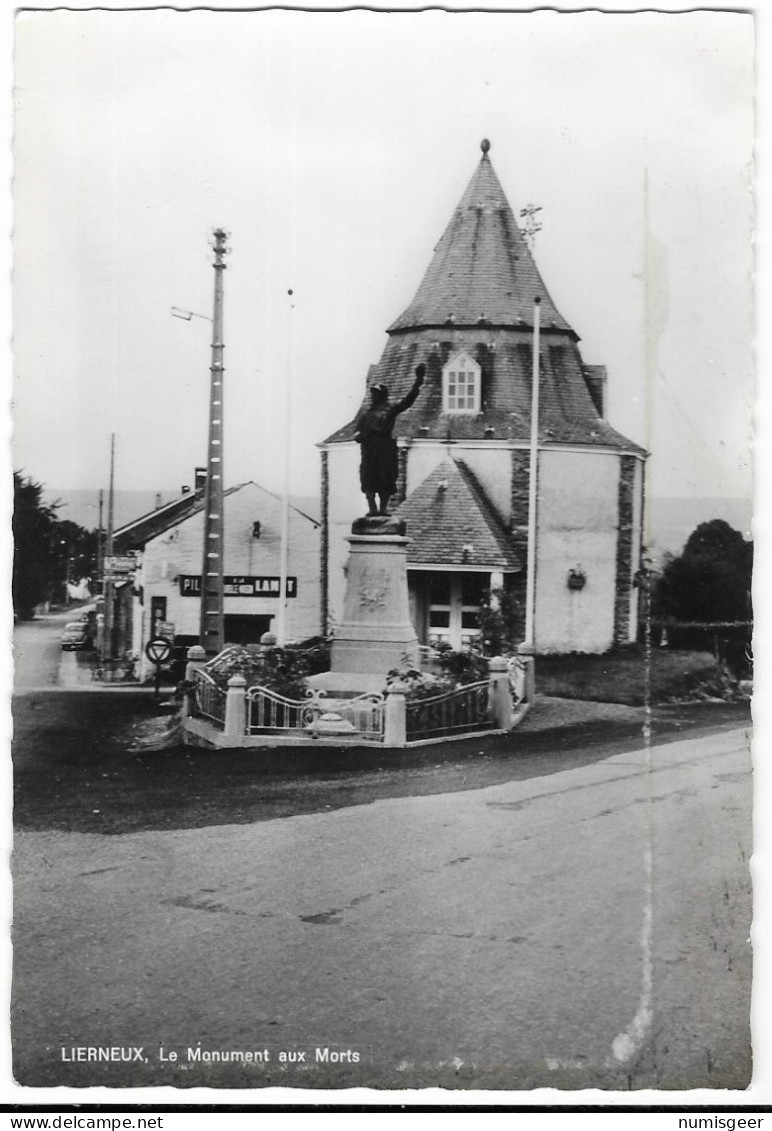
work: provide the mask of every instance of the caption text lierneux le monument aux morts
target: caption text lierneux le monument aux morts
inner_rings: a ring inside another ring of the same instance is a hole
[[[284,1065],[293,1064],[356,1064],[362,1062],[362,1055],[358,1050],[346,1049],[334,1049],[327,1046],[316,1046],[311,1049],[205,1049],[199,1042],[192,1046],[186,1046],[181,1050],[161,1046],[153,1053],[146,1052],[144,1046],[62,1046],[60,1050],[61,1061],[72,1063],[93,1062],[133,1062],[148,1063],[152,1060],[169,1064],[186,1063],[276,1063]]]

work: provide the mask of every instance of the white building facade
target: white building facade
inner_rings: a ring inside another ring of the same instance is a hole
[[[187,496],[143,517],[115,533],[116,552],[135,551],[138,563],[134,579],[133,650],[141,659],[141,678],[147,678],[154,669],[144,655],[145,644],[154,635],[166,635],[180,647],[199,643],[200,593],[204,527],[203,496]],[[258,643],[265,632],[278,630],[280,602],[282,500],[252,481],[224,492],[225,643]],[[320,521],[290,505],[288,525],[288,563],[285,608],[285,642],[298,643],[319,633],[319,583]]]

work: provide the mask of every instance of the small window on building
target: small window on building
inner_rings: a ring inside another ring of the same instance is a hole
[[[479,413],[481,398],[481,370],[479,364],[463,351],[450,358],[443,369],[443,408],[446,413]]]

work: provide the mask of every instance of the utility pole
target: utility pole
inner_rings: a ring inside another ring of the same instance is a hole
[[[59,545],[64,547],[64,570],[65,574],[64,589],[64,603],[66,608],[69,607],[70,601],[69,587],[70,579],[70,546],[66,539],[61,539]]]
[[[103,594],[104,588],[104,555],[103,532],[103,520],[104,492],[102,488],[99,491],[98,514],[97,560],[96,562],[97,576],[97,582],[100,586],[100,590]]]
[[[113,577],[112,568],[114,521],[114,468],[115,434],[111,433],[110,464],[106,550],[106,567],[104,575],[104,590],[105,608],[103,660],[110,662],[113,658]]]
[[[646,447],[650,452],[655,447],[653,436],[655,407],[654,398],[658,365],[658,339],[655,312],[656,299],[655,294],[656,281],[654,277],[655,261],[650,222],[650,194],[648,156],[647,150],[643,179],[643,226],[644,240],[643,255],[644,293],[644,325],[645,329],[644,352],[644,402]],[[652,508],[651,491],[644,490],[642,537],[645,544],[651,544],[651,512]]]
[[[225,268],[224,257],[228,251],[225,245],[226,233],[219,228],[214,231],[214,281],[213,332],[211,348],[211,367],[207,467],[205,493],[199,641],[209,657],[218,654],[224,648],[224,530],[223,463],[223,272]]]

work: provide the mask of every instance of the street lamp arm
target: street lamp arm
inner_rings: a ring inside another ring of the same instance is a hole
[[[183,320],[190,321],[194,317],[213,322],[211,317],[192,311],[179,308],[172,306],[171,311],[172,316]]]

